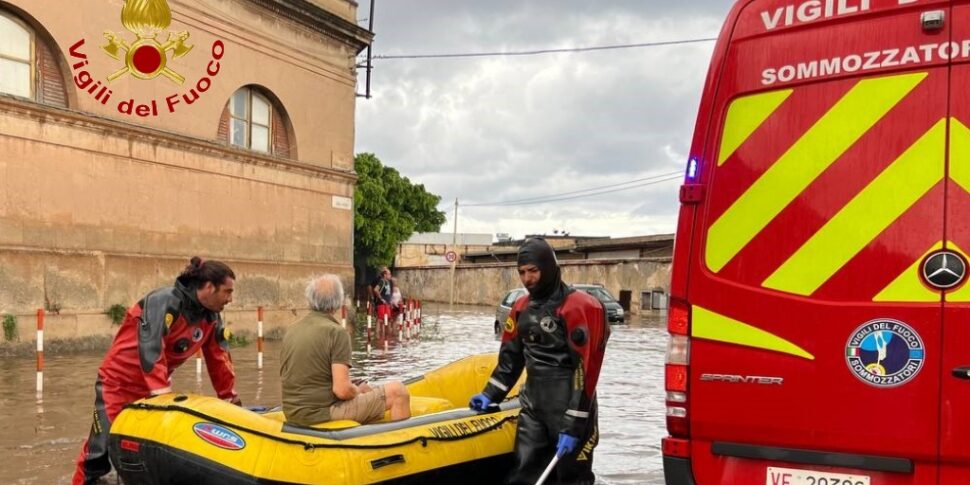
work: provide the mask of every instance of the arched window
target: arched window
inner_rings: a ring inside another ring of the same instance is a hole
[[[243,88],[234,93],[230,101],[230,141],[232,145],[251,149],[257,151],[270,153],[270,135],[271,105],[265,97],[249,88]]]
[[[220,121],[219,138],[231,145],[286,158],[294,156],[290,141],[288,119],[279,101],[271,94],[257,87],[243,87],[236,91],[229,100]]]
[[[67,95],[64,81],[55,52],[46,41],[43,41],[29,25],[7,11],[0,10],[0,93],[26,98],[42,103],[62,107],[67,107]]]
[[[4,12],[0,11],[0,92],[13,95],[32,99],[34,91],[33,72],[34,58],[33,47],[34,43],[32,31],[18,21],[14,19]]]

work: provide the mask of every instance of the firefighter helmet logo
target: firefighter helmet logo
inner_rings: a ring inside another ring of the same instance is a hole
[[[167,29],[171,23],[171,12],[166,0],[126,0],[121,13],[122,25],[137,37],[131,45],[122,37],[111,31],[105,31],[104,36],[108,43],[101,48],[111,57],[125,63],[124,67],[109,75],[108,82],[113,81],[128,73],[139,79],[148,80],[163,75],[178,86],[184,82],[185,78],[167,66],[169,51],[172,59],[184,56],[194,47],[185,43],[189,36],[188,32],[168,32],[167,40],[163,43],[159,43],[156,37]]]

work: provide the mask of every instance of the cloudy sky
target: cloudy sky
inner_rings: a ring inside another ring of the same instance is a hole
[[[510,233],[513,237],[562,231],[575,235],[620,237],[673,232],[676,225],[677,191],[685,164],[702,87],[714,42],[675,45],[539,55],[422,59],[374,59],[371,100],[357,100],[357,152],[373,152],[385,163],[444,199],[441,207],[449,216],[441,231],[451,233],[454,199],[459,199],[458,231],[464,233]],[[528,51],[715,38],[732,2],[725,0],[376,0],[374,56]],[[360,19],[368,18],[369,1],[361,0]],[[535,198],[559,196],[558,202],[534,203]]]

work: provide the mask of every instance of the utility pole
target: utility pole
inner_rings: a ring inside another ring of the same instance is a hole
[[[455,284],[455,273],[458,256],[457,247],[457,230],[458,208],[458,198],[455,199],[454,215],[452,251],[455,255],[453,261],[451,261],[450,280],[450,294],[449,305],[453,306],[454,302]]]

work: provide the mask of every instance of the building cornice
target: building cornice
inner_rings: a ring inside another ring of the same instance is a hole
[[[366,29],[344,19],[306,0],[246,0],[252,3],[270,11],[279,16],[296,22],[324,35],[325,35],[352,46],[358,54],[372,42],[374,34]]]
[[[319,178],[347,183],[356,183],[357,175],[352,171],[335,169],[293,160],[274,157],[243,149],[228,146],[217,142],[97,116],[87,113],[68,109],[53,107],[5,95],[0,95],[0,115],[11,114],[45,123],[57,123],[89,130],[103,134],[129,139],[136,139],[143,142],[147,140],[183,151],[193,152],[219,159],[226,160],[300,174],[315,178]]]

